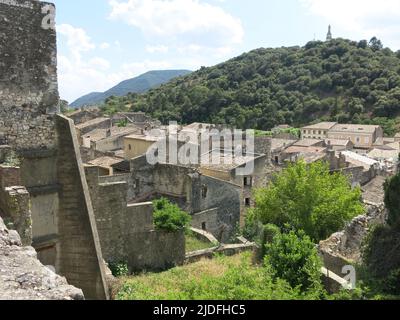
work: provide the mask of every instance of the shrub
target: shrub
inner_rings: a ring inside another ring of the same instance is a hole
[[[316,242],[325,239],[333,233],[343,228],[348,221],[364,212],[364,208],[361,202],[361,192],[359,188],[353,189],[344,175],[340,173],[331,174],[327,163],[318,162],[308,165],[303,160],[297,163],[289,165],[289,167],[281,173],[276,175],[268,187],[259,189],[255,193],[256,207],[252,219],[260,221],[263,225],[271,223],[276,225],[282,229],[286,223],[298,230],[303,230]]]
[[[19,167],[21,164],[21,160],[17,154],[13,151],[11,151],[6,157],[4,160],[3,165],[13,167]]]
[[[307,235],[302,231],[290,231],[289,233],[277,234],[271,243],[266,244],[266,249],[265,264],[271,266],[275,274],[276,278],[280,278],[286,280],[293,287],[300,287],[302,291],[306,291],[310,289],[321,290],[321,271],[322,263],[319,257],[315,245]]]
[[[397,174],[386,181],[384,185],[385,193],[385,204],[389,212],[388,221],[389,225],[393,226],[399,222],[400,218],[400,174]]]
[[[110,264],[109,262],[109,267],[113,275],[113,276],[118,277],[128,276],[129,275],[129,271],[128,266],[126,262],[122,262],[114,263],[116,262],[111,262]]]
[[[176,232],[182,230],[186,231],[190,224],[191,220],[191,216],[176,205],[171,203],[168,199],[162,198],[161,199],[153,201],[154,210],[154,222],[156,229],[171,232]]]

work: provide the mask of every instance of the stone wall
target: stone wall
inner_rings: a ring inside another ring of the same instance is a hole
[[[102,114],[100,110],[98,109],[92,109],[88,110],[84,109],[86,110],[78,110],[72,113],[68,114],[68,117],[72,119],[73,120],[75,125],[79,125],[80,124],[94,119],[102,116]]]
[[[9,145],[17,149],[53,148],[55,143],[55,134],[53,118],[52,114],[58,109],[57,69],[56,64],[56,34],[54,24],[54,15],[55,9],[53,4],[30,0],[0,0],[0,50],[2,57],[0,65],[0,131]]]
[[[20,234],[23,245],[32,245],[32,219],[30,207],[30,196],[25,187],[21,186],[20,168],[0,165],[0,215],[5,220],[9,227],[16,231]]]
[[[105,299],[109,297],[105,277],[105,272],[98,233],[88,186],[85,178],[85,174],[80,156],[78,141],[74,126],[73,121],[62,116],[57,116],[56,123],[58,138],[59,155],[57,160],[57,168],[58,178],[61,188],[59,192],[60,202],[58,216],[58,231],[59,241],[57,245],[57,261],[56,266],[61,275],[65,276],[71,284],[75,285],[82,289],[87,299]]]
[[[334,234],[328,239],[324,241],[321,241],[318,248],[321,256],[323,259],[325,267],[337,274],[341,275],[342,269],[345,265],[349,265],[359,263],[362,261],[361,252],[361,246],[371,227],[375,225],[381,225],[386,223],[387,215],[384,204],[380,204],[365,202],[366,214],[356,217],[348,224],[344,230]]]
[[[84,296],[81,290],[69,285],[65,279],[57,275],[51,270],[40,263],[36,256],[35,250],[30,246],[23,247],[19,236],[17,232],[12,230],[8,230],[0,217],[0,300],[83,300]]]
[[[125,175],[113,177],[98,177],[98,167],[86,166],[86,174],[90,190],[104,258],[109,263],[127,263],[130,271],[156,270],[154,271],[164,270],[172,266],[182,264],[185,256],[185,240],[183,233],[167,233],[154,229],[153,218],[153,208],[152,203],[142,203],[128,204],[127,197],[128,184]]]
[[[194,228],[202,230],[206,230],[212,234],[214,235],[219,233],[219,227],[218,212],[219,208],[215,208],[213,209],[212,209],[193,214],[192,216],[192,220],[191,224]]]

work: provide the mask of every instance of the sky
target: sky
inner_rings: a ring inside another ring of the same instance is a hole
[[[333,36],[355,40],[369,39],[375,36],[382,40],[383,44],[393,50],[400,50],[400,0],[203,0],[53,0],[57,8],[58,71],[60,96],[70,102],[85,94],[95,91],[103,92],[122,81],[139,75],[150,70],[181,69],[196,70],[203,66],[211,66],[257,48],[302,45],[313,39],[325,40],[329,24],[331,24]]]

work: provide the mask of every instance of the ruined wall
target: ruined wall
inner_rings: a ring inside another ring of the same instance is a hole
[[[194,228],[207,231],[213,235],[218,234],[219,231],[218,208],[207,210],[206,210],[192,215],[192,220],[191,224]]]
[[[265,154],[267,157],[267,164],[271,164],[272,154],[272,139],[269,137],[264,137],[260,136],[262,137],[255,137],[254,140],[254,153],[259,154]]]
[[[56,122],[59,152],[57,164],[58,180],[61,186],[59,194],[60,202],[57,222],[59,241],[57,245],[57,270],[68,279],[69,283],[81,287],[87,299],[108,299],[108,292],[105,280],[105,272],[98,233],[91,200],[80,155],[78,142],[74,127],[73,121],[61,116],[57,116]]]
[[[20,172],[20,168],[4,166],[0,165],[0,215],[11,229],[15,230],[20,234],[22,243],[24,245],[32,245],[32,219],[30,207],[30,196],[25,187],[21,186]]]
[[[92,109],[90,110],[79,110],[74,112],[70,114],[68,114],[68,117],[73,120],[75,125],[79,125],[80,124],[94,119],[102,116],[102,114],[100,110],[98,109]]]
[[[199,183],[195,184],[197,187],[192,190],[191,205],[199,210],[192,213],[197,213],[211,209],[218,208],[218,225],[209,225],[208,229],[220,242],[227,242],[234,233],[236,228],[240,222],[241,193],[241,189],[239,186],[211,177],[200,175],[199,178]],[[207,188],[207,193],[203,192],[203,188]],[[214,213],[210,212],[211,216]]]
[[[86,166],[85,168],[94,209],[101,244],[104,258],[108,263],[127,263],[130,271],[157,270],[164,270],[170,267],[183,263],[185,255],[185,241],[183,233],[166,233],[158,230],[154,230],[153,217],[153,207],[151,202],[147,203],[127,204],[127,192],[128,184],[124,181],[114,181],[98,177],[98,167]],[[119,177],[123,179],[123,175]]]
[[[43,2],[28,0],[0,0],[0,51],[1,55],[0,70],[0,132],[5,138],[8,144],[17,149],[53,148],[55,143],[55,133],[52,112],[57,111],[58,105],[57,72],[56,67],[56,34],[54,26],[54,5]]]
[[[362,244],[369,231],[373,226],[386,224],[387,216],[387,212],[383,203],[377,204],[379,203],[364,202],[366,210],[366,214],[354,218],[351,222],[347,224],[344,230],[336,233],[326,240],[320,242],[318,249],[326,268],[338,274],[341,274],[342,268],[346,265],[362,263]]]
[[[53,4],[30,0],[0,0],[0,51],[1,55],[0,68],[0,136],[4,137],[5,142],[16,152],[21,161],[21,181],[18,185],[24,185],[30,193],[31,199],[33,238],[34,243],[38,241],[36,231],[52,223],[54,228],[54,212],[44,209],[57,202],[58,195],[57,190],[56,165],[57,146],[54,122],[54,115],[58,110],[58,101],[56,47],[56,35],[54,22],[55,8]]]
[[[158,193],[187,197],[188,193],[188,184],[189,174],[190,174],[196,171],[190,168],[174,165],[162,164],[158,164],[155,166],[154,177],[154,184]]]
[[[82,290],[69,285],[65,279],[57,275],[52,271],[40,263],[33,248],[28,246],[22,246],[21,240],[17,232],[13,230],[8,230],[0,217],[0,300],[84,300]]]

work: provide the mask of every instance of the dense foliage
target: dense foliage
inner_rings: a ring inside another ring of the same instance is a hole
[[[303,231],[289,231],[291,232],[278,234],[274,237],[271,243],[266,244],[266,250],[265,263],[271,266],[277,278],[285,279],[293,287],[299,287],[303,291],[312,289],[316,292],[322,290],[321,281],[321,275],[320,271],[322,266],[315,244],[311,240]]]
[[[385,204],[389,214],[387,226],[378,226],[372,229],[364,244],[363,253],[363,268],[365,280],[375,293],[382,293],[388,295],[394,295],[400,298],[400,212],[399,208],[400,204],[400,172],[398,174],[388,179],[384,185],[385,191]]]
[[[187,213],[180,209],[177,205],[173,204],[167,199],[161,197],[161,199],[153,201],[154,211],[154,223],[157,229],[166,231],[171,232],[176,232],[182,230],[186,230],[190,224],[191,216]]]
[[[295,164],[291,164],[282,172],[276,175],[272,181],[266,188],[262,188],[255,191],[256,208],[248,216],[248,224],[260,223],[264,225],[272,223],[284,230],[286,223],[296,230],[304,230],[311,239],[316,242],[325,239],[333,233],[343,229],[346,223],[354,217],[363,213],[364,208],[361,202],[361,190],[357,188],[353,189],[344,175],[340,173],[331,174],[328,165],[323,162],[318,162],[307,165],[304,161],[300,161]]]
[[[400,222],[400,173],[386,180],[384,187],[385,191],[385,205],[389,212],[388,223],[392,226]]]
[[[387,48],[383,49],[379,40],[363,41],[357,42],[341,39],[336,39],[328,42],[314,41],[308,43],[303,47],[257,49],[214,67],[204,68],[185,77],[176,79],[143,95],[129,95],[122,98],[109,99],[104,109],[109,110],[128,109],[147,112],[165,123],[174,120],[184,123],[199,122],[224,123],[234,125],[239,128],[250,128],[268,131],[276,125],[284,123],[297,126],[320,120],[335,120],[341,122],[348,122],[383,125],[386,134],[394,134],[396,122],[392,120],[400,114],[400,52],[396,53]]]

